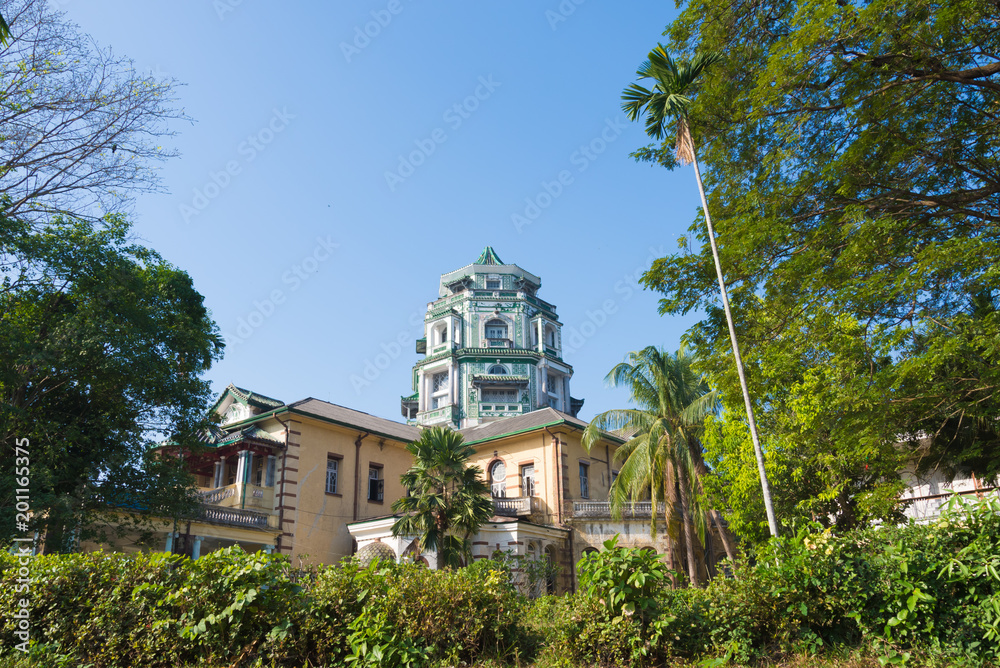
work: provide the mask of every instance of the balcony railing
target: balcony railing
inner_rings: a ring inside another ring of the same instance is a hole
[[[612,514],[609,502],[573,502],[573,517],[611,518]],[[654,507],[652,502],[638,502],[630,504],[623,504],[621,510],[621,518],[650,518]],[[657,503],[657,514],[662,515],[665,511],[664,503]]]
[[[494,511],[496,515],[506,517],[512,517],[527,516],[539,511],[540,506],[538,497],[521,497],[493,498]]]
[[[201,501],[206,504],[219,504],[224,500],[236,494],[236,489],[235,485],[229,485],[231,486],[222,487],[200,493]]]
[[[480,416],[505,416],[518,415],[525,411],[521,403],[493,403],[495,402],[485,403],[481,402],[479,405],[479,412]]]
[[[203,504],[232,508],[246,507],[269,511],[273,509],[274,503],[274,488],[248,484],[232,484],[226,486],[202,491],[198,494]]]
[[[260,529],[268,529],[270,524],[268,514],[246,510],[205,505],[202,509],[201,519],[211,523],[222,524],[231,526]]]

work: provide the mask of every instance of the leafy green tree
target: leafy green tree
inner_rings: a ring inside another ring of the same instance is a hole
[[[583,445],[588,449],[602,437],[603,432],[619,432],[633,435],[615,452],[615,458],[623,461],[620,470],[610,489],[609,498],[613,512],[619,517],[624,504],[650,498],[653,504],[650,525],[651,532],[655,537],[658,522],[657,509],[662,503],[668,531],[679,522],[683,525],[686,561],[690,583],[698,585],[699,571],[694,548],[696,537],[704,544],[705,516],[708,509],[704,505],[701,478],[705,471],[698,435],[704,418],[715,409],[715,394],[692,366],[693,359],[683,348],[673,355],[652,346],[631,353],[607,375],[606,380],[611,386],[627,388],[635,408],[610,410],[595,416],[583,433]],[[678,499],[681,511],[677,517]]]
[[[191,510],[187,490],[193,484],[180,459],[157,455],[155,448],[166,437],[180,449],[197,447],[196,432],[204,426],[211,395],[208,383],[199,377],[221,354],[223,342],[188,274],[165,263],[155,252],[128,242],[130,226],[122,217],[108,217],[99,224],[78,220],[59,220],[39,231],[29,223],[0,218],[0,437],[4,446],[0,458],[0,501],[5,508],[15,507],[15,465],[15,441],[28,450],[31,528],[47,534],[46,550],[68,549],[74,540],[101,535],[101,526],[112,522],[124,531],[145,526],[152,515],[171,516]],[[7,512],[0,521],[3,540],[15,533],[15,516]]]
[[[989,479],[1000,471],[995,424],[1000,405],[1000,319],[994,307],[1000,290],[1000,80],[1000,7],[984,0],[881,2],[787,0],[728,4],[691,0],[666,32],[670,51],[682,54],[723,51],[727,58],[704,72],[704,82],[691,107],[723,265],[731,286],[732,316],[741,334],[751,393],[762,412],[761,430],[797,485],[777,504],[823,520],[830,512],[839,528],[898,516],[896,471],[905,459],[923,466],[962,465]],[[655,261],[643,284],[662,293],[662,313],[706,312],[688,336],[728,409],[725,420],[737,419],[739,385],[729,363],[707,238],[696,221],[689,240],[677,254]],[[672,167],[673,138],[637,151],[635,157]]]
[[[420,439],[407,445],[407,450],[414,458],[413,466],[401,477],[401,483],[411,494],[393,502],[392,511],[405,513],[393,524],[392,535],[416,535],[420,551],[437,551],[438,567],[458,567],[471,558],[470,539],[494,513],[488,487],[482,477],[483,471],[477,466],[469,466],[468,461],[475,453],[475,448],[465,444],[462,436],[444,427],[433,427],[423,431]]]
[[[637,73],[641,79],[652,79],[655,83],[652,91],[634,82],[623,94],[623,109],[632,121],[638,119],[645,109],[647,134],[658,139],[664,137],[666,124],[676,118],[677,126],[674,154],[680,164],[693,164],[721,297],[729,332],[731,345],[742,392],[751,436],[754,445],[764,502],[772,535],[778,535],[777,521],[774,514],[766,471],[736,332],[733,321],[725,282],[694,143],[690,128],[689,110],[692,104],[691,91],[705,68],[722,60],[717,54],[703,54],[695,57],[689,62],[675,62],[661,44],[649,53],[649,60],[642,64]]]

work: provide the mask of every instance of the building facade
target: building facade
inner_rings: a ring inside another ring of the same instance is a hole
[[[392,502],[406,494],[399,477],[413,464],[405,445],[420,438],[424,426],[441,425],[457,430],[477,452],[471,464],[480,467],[490,486],[494,515],[471,541],[474,559],[488,558],[498,551],[530,559],[545,559],[558,568],[547,587],[560,592],[576,588],[576,564],[586,551],[599,549],[604,541],[618,534],[620,544],[669,553],[672,544],[667,530],[650,539],[650,513],[664,511],[641,502],[626,508],[619,519],[612,518],[607,493],[617,473],[614,454],[623,441],[610,433],[588,450],[581,443],[587,423],[575,417],[583,402],[569,394],[573,368],[562,359],[561,326],[553,305],[538,298],[541,279],[515,265],[504,264],[488,246],[475,263],[441,276],[437,299],[429,304],[425,320],[425,337],[417,341],[416,352],[425,356],[413,366],[413,394],[402,398],[403,424],[313,398],[288,403],[231,384],[212,408],[220,420],[198,453],[185,455],[201,489],[202,510],[198,517],[163,521],[155,548],[184,553],[194,558],[230,545],[288,555],[297,564],[335,563],[353,553],[420,561],[436,567],[436,555],[420,553],[414,537],[392,537]],[[142,547],[121,542],[115,548],[129,550]]]
[[[504,264],[491,247],[487,247],[474,263],[441,276],[436,300],[429,303],[425,317],[425,335],[416,341],[416,352],[425,356],[413,366],[412,393],[401,400],[402,416],[420,425],[446,425],[461,428],[523,414],[546,407],[576,416],[584,403],[570,395],[570,383],[574,369],[562,359],[562,333],[555,306],[537,296],[542,284],[540,278],[513,264]]]

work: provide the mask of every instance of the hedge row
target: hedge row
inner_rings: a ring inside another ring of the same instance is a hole
[[[509,573],[487,561],[455,572],[435,572],[419,566],[377,562],[365,567],[351,560],[304,575],[292,569],[286,557],[228,549],[213,552],[195,561],[167,554],[133,555],[95,553],[36,557],[31,563],[30,618],[31,655],[25,657],[31,666],[92,665],[96,668],[125,666],[240,665],[260,660],[266,665],[383,665],[406,666],[444,660],[473,662],[487,656],[502,658],[517,647],[518,620],[524,601],[509,584]],[[17,656],[19,603],[24,594],[15,594],[19,565],[9,555],[0,562],[0,614],[0,656]]]
[[[873,528],[838,537],[814,524],[770,543],[756,555],[755,564],[737,564],[734,579],[715,578],[705,589],[669,589],[667,577],[642,561],[642,555],[612,548],[589,556],[580,564],[583,592],[558,604],[545,614],[561,621],[548,625],[549,654],[568,657],[576,664],[652,666],[678,659],[713,659],[744,664],[773,660],[793,654],[861,650],[887,664],[996,665],[1000,656],[1000,501],[964,505],[956,498],[955,505],[936,524]]]
[[[580,591],[571,596],[528,601],[516,593],[505,566],[487,560],[457,571],[431,571],[418,566],[376,562],[366,567],[350,561],[302,576],[283,557],[222,549],[195,561],[168,555],[91,554],[37,557],[29,565],[31,654],[24,658],[17,650],[21,593],[16,593],[21,566],[9,555],[0,559],[0,665],[116,667],[206,665],[324,666],[359,665],[407,666],[472,664],[484,660],[521,665],[523,659],[553,666],[649,666],[702,661],[703,665],[750,664],[795,653],[857,650],[894,664],[996,665],[1000,651],[1000,504],[994,502],[951,511],[934,525],[877,528],[838,537],[812,526],[770,543],[754,560],[734,565],[735,578],[714,580],[704,589],[672,589],[664,564],[648,552],[619,548],[612,542],[580,562]]]

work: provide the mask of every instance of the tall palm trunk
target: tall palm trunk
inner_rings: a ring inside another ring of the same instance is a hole
[[[693,164],[708,231],[709,238],[732,346],[742,391],[757,462],[769,527],[772,536],[778,536],[778,529],[756,425],[739,347],[732,318],[730,306],[722,271],[712,223],[692,137],[686,119],[682,117],[680,125],[684,144],[683,148]],[[682,148],[682,141],[678,142],[679,155]]]
[[[699,572],[694,547],[696,538],[691,513],[691,497],[689,487],[684,479],[679,476],[679,488],[682,511],[682,516],[681,520],[683,525],[688,575],[692,587],[699,587]]]

